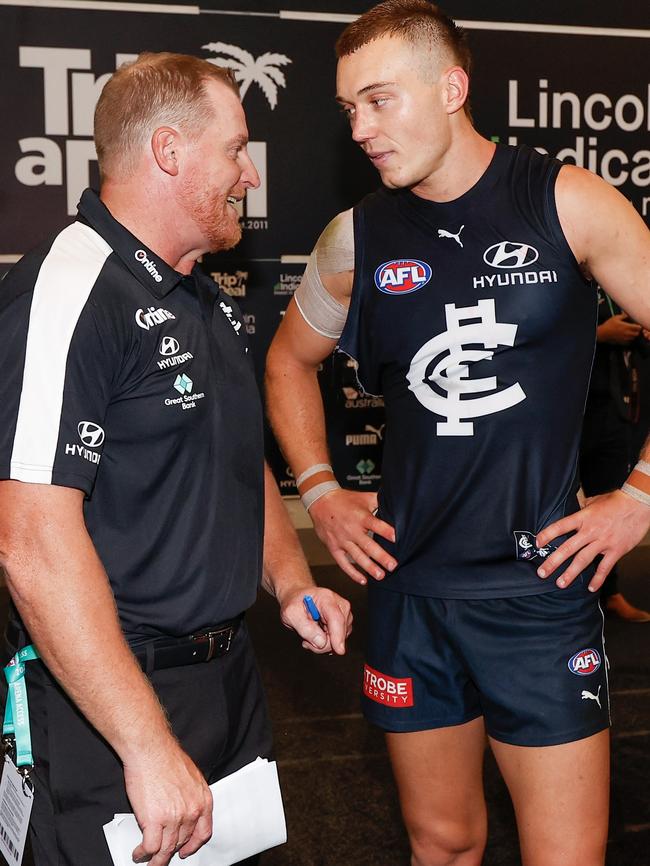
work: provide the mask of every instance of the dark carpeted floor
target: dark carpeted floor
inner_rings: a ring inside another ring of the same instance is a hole
[[[317,580],[352,598],[356,626],[346,657],[313,656],[302,650],[296,636],[281,626],[275,601],[263,594],[249,617],[270,702],[289,832],[288,844],[263,856],[263,866],[409,866],[409,852],[381,733],[367,725],[359,713],[359,691],[365,623],[363,590],[331,567],[315,568]],[[612,816],[607,866],[650,866],[650,624],[634,625],[607,619],[607,636],[614,710]],[[489,752],[486,756],[485,781],[490,821],[490,838],[483,866],[519,866],[517,835],[508,795]],[[623,565],[623,589],[631,601],[650,609],[650,547],[630,553]],[[24,866],[34,866],[27,853]],[[6,603],[3,589],[0,600]]]

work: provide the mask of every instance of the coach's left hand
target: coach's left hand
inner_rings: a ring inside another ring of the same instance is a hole
[[[537,547],[543,547],[559,536],[574,532],[543,563],[537,570],[538,577],[547,578],[563,563],[573,556],[572,562],[556,581],[557,587],[566,588],[598,555],[603,556],[588,587],[594,593],[600,588],[613,565],[626,553],[638,544],[650,527],[650,507],[635,500],[619,490],[587,499],[584,508],[544,528],[537,536]]]
[[[345,642],[351,631],[353,618],[349,601],[329,589],[312,586],[291,593],[281,599],[281,620],[286,627],[295,630],[302,639],[302,647],[318,654],[328,653],[345,654],[346,649]],[[324,628],[314,621],[308,613],[303,601],[305,595],[310,594],[320,613]]]

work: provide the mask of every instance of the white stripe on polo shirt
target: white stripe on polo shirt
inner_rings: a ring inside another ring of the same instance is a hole
[[[65,373],[70,344],[79,318],[102,268],[112,249],[93,229],[76,221],[57,236],[42,264],[34,288],[30,314],[22,388],[11,461],[10,478],[26,482],[51,484],[53,468],[61,420]]]

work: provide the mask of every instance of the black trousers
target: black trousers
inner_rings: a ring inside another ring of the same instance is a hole
[[[35,767],[33,773],[35,793],[30,829],[30,838],[35,866],[113,866],[102,828],[116,813],[132,811],[125,790],[122,765],[114,752],[76,709],[40,661],[28,662],[26,676]],[[234,640],[229,653],[210,662],[152,672],[151,681],[180,742],[211,784],[259,757],[271,757],[272,743],[265,696],[246,627],[243,622]]]
[[[631,444],[631,425],[620,416],[613,399],[606,397],[599,399],[590,398],[587,404],[584,420],[579,463],[580,478],[584,492],[589,497],[608,492],[618,488],[624,483],[630,471],[632,461]],[[618,591],[618,569],[615,565],[602,586],[601,597],[604,600]]]

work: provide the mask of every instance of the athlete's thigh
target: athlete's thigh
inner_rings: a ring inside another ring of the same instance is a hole
[[[601,866],[605,863],[609,802],[609,731],[604,730],[596,734],[574,742],[542,747],[515,746],[490,739],[490,743],[513,800],[520,837],[523,866]]]
[[[478,718],[464,724],[432,730],[403,733],[387,733],[386,740],[397,785],[403,815],[412,843],[419,838],[437,841],[441,847],[462,849],[471,845],[482,849],[485,839],[487,822],[482,777],[485,743],[485,732],[482,718]]]

